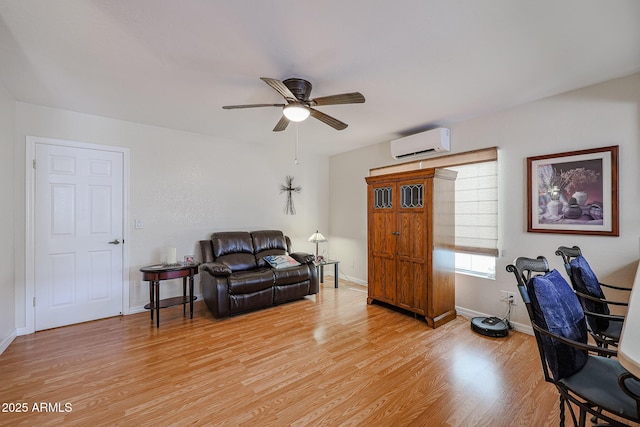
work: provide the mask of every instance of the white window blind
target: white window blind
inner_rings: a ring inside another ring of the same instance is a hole
[[[456,252],[463,252],[498,256],[498,174],[497,161],[495,160],[450,167],[446,168],[458,171],[455,183],[455,237]]]
[[[455,252],[498,257],[498,150],[496,146],[490,148],[412,161],[395,165],[376,168],[369,170],[372,176],[390,173],[427,168],[444,168],[458,171],[455,187],[456,208],[455,221],[456,225],[455,230],[456,235]]]

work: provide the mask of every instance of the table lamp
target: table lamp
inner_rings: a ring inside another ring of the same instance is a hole
[[[318,244],[322,242],[327,242],[327,239],[318,231],[317,231],[311,235],[308,239],[309,242],[311,242],[315,243],[316,247],[315,255],[316,261],[318,258]]]

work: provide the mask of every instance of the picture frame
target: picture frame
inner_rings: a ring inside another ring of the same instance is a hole
[[[194,259],[195,261],[194,255],[184,255],[184,264],[194,264]]]
[[[527,190],[528,232],[593,235],[619,236],[618,163],[619,146],[609,146],[600,148],[558,153],[527,158]]]

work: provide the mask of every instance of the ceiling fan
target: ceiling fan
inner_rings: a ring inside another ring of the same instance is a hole
[[[255,104],[223,106],[222,109],[236,109],[262,107],[283,107],[283,116],[273,129],[274,132],[282,131],[286,129],[290,121],[298,122],[304,120],[310,116],[315,118],[332,127],[337,130],[343,130],[349,125],[333,117],[312,108],[318,106],[344,104],[365,103],[365,98],[361,93],[356,92],[332,95],[313,99],[309,98],[312,87],[311,83],[306,80],[298,78],[291,78],[281,81],[273,78],[261,77],[261,79],[284,97],[286,104]]]

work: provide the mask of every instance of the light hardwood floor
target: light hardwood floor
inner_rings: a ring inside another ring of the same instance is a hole
[[[558,425],[558,395],[553,386],[544,382],[533,337],[516,332],[503,339],[486,338],[471,332],[468,320],[461,317],[433,331],[422,320],[380,305],[366,305],[366,288],[343,281],[339,289],[333,289],[331,277],[318,295],[292,303],[223,320],[214,320],[202,302],[197,302],[193,320],[183,316],[181,306],[162,310],[159,330],[146,313],[101,320],[18,337],[0,357],[0,401],[7,410],[7,404],[26,403],[27,413],[0,413],[0,425],[23,426],[115,425],[136,426],[148,425],[299,426],[365,425],[370,426],[531,426]],[[32,409],[42,403],[59,412],[37,412]]]

